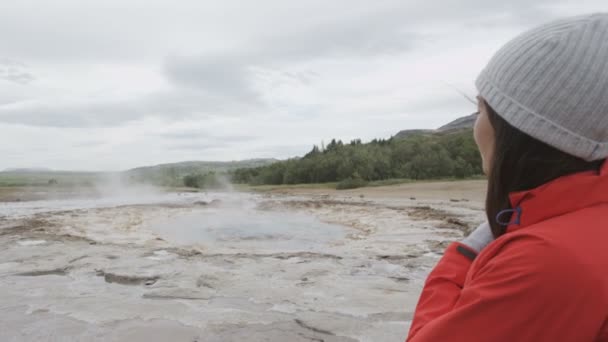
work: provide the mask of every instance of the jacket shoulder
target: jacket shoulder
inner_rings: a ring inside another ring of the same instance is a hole
[[[529,232],[516,232],[504,235],[486,247],[478,256],[473,264],[467,280],[471,280],[490,272],[495,272],[499,269],[512,275],[518,275],[530,285],[537,283],[545,290],[554,286],[557,291],[568,291],[573,288],[580,288],[580,282],[592,281],[592,274],[585,263],[578,257],[578,253],[570,249],[566,245],[530,230]]]

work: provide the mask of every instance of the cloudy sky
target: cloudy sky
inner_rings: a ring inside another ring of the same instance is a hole
[[[504,1],[472,0],[311,0],[303,1],[269,0],[248,1],[240,0],[109,0],[99,1],[77,0],[24,0],[0,2],[0,169],[19,167],[44,167],[74,170],[121,170],[144,165],[190,160],[233,160],[255,158],[286,158],[305,154],[314,144],[336,138],[345,140],[387,138],[405,128],[435,128],[475,109],[456,89],[475,96],[474,78],[495,51],[512,37],[526,29],[559,17],[608,10],[605,0],[518,0]]]

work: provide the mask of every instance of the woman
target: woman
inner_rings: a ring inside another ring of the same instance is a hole
[[[608,341],[608,163],[603,162],[608,156],[608,14],[594,14],[549,23],[519,36],[499,50],[477,79],[479,115],[475,128],[475,139],[482,155],[484,170],[489,178],[486,207],[488,221],[461,242],[452,244],[428,278],[418,305],[408,338],[410,342],[437,341],[510,341]]]

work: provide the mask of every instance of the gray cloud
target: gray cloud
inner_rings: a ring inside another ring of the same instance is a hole
[[[250,142],[256,139],[252,137],[226,136],[209,139],[197,140],[186,142],[174,143],[167,145],[167,149],[174,151],[202,151],[206,150],[240,146],[245,142]]]
[[[241,146],[245,143],[253,143],[259,138],[252,135],[242,135],[230,134],[229,130],[224,131],[222,135],[217,132],[203,129],[196,129],[194,130],[186,130],[159,134],[158,136],[168,141],[167,148],[172,151],[202,151],[206,150],[227,148],[233,146]]]
[[[65,103],[55,103],[51,102],[41,103],[29,103],[13,103],[6,105],[0,106],[0,122],[33,126],[58,127],[68,128],[73,127],[100,127],[111,126],[135,120],[146,116],[145,107],[140,103],[133,104],[117,102],[103,102],[89,103],[85,102]]]
[[[200,130],[196,130],[194,131],[187,131],[175,132],[159,134],[158,136],[169,140],[188,140],[199,139],[199,138],[208,136],[210,134],[206,131]]]
[[[223,96],[231,100],[249,101],[253,103],[258,103],[259,94],[252,84],[253,73],[251,68],[266,68],[275,69],[291,63],[327,58],[339,59],[346,58],[363,58],[376,55],[401,53],[412,49],[417,42],[424,39],[423,34],[411,32],[404,28],[404,20],[393,14],[387,19],[385,12],[377,13],[362,13],[340,20],[338,16],[333,20],[320,23],[314,26],[287,32],[275,31],[251,45],[244,46],[239,50],[213,56],[208,55],[198,56],[172,56],[165,60],[164,72],[168,79],[179,85],[203,89],[210,93]],[[306,84],[313,72],[307,75],[303,73],[284,73],[288,77]]]
[[[246,60],[240,61],[225,59],[212,59],[201,57],[169,57],[165,63],[165,73],[169,80],[176,84],[201,90],[205,92],[207,96],[215,97],[217,99],[227,101],[237,101],[254,103],[258,103],[258,94],[251,83],[251,78]]]
[[[348,0],[289,2],[282,0],[267,0],[263,2],[184,0],[178,6],[167,0],[132,1],[114,0],[84,4],[79,0],[59,0],[51,4],[41,3],[33,10],[29,1],[5,1],[0,12],[0,38],[3,58],[0,67],[0,136],[13,136],[29,157],[47,161],[46,150],[37,150],[42,136],[69,136],[55,143],[54,161],[67,163],[80,152],[82,158],[91,158],[84,150],[103,144],[86,138],[110,130],[113,138],[130,146],[120,157],[110,153],[99,165],[139,163],[145,158],[157,158],[162,152],[145,154],[141,146],[156,145],[176,159],[209,150],[209,156],[290,156],[309,151],[308,140],[326,137],[371,137],[410,128],[434,127],[468,112],[464,99],[441,90],[433,94],[433,85],[419,84],[441,78],[436,69],[447,73],[445,81],[468,85],[474,77],[472,64],[482,63],[486,46],[493,49],[511,34],[566,14],[577,14],[605,8],[605,0],[586,0],[575,5],[565,0],[517,0],[500,2],[483,0],[448,0],[442,1],[400,0],[354,1]],[[190,121],[198,125],[209,122],[205,129],[146,135],[133,143],[129,130],[114,128],[135,121],[156,133],[158,121],[143,119],[160,118],[163,122]],[[459,57],[452,74],[449,67],[429,63],[449,63],[451,55]],[[81,144],[70,135],[85,132]]]
[[[0,122],[12,124],[21,124],[33,126],[73,128],[82,127],[105,127],[116,126],[148,117],[156,117],[171,120],[180,120],[190,118],[202,119],[218,115],[237,115],[250,112],[252,105],[238,100],[230,101],[201,91],[182,90],[163,92],[126,100],[107,99],[90,101],[84,101],[79,99],[71,101],[56,101],[50,100],[27,102],[29,101],[16,102],[0,105]]]
[[[188,143],[174,144],[167,146],[167,149],[171,151],[185,151],[190,152],[188,151],[200,152],[200,153],[211,150],[225,148],[230,146],[231,144],[227,142],[200,142],[202,143],[195,142],[191,142],[193,143]]]
[[[288,33],[275,33],[264,45],[260,46],[257,54],[263,59],[272,61],[293,60],[307,60],[317,58],[350,58],[365,57],[384,54],[400,53],[412,49],[418,41],[423,40],[425,36],[423,31],[414,31],[402,17],[391,11],[387,11],[359,13],[349,17],[326,21],[315,26]]]
[[[26,66],[22,63],[16,61],[5,59],[0,59],[0,80],[4,80],[20,84],[28,84],[36,79],[35,78],[34,75],[27,71]]]
[[[162,55],[194,45],[205,53],[217,50],[217,46],[229,46],[242,38],[253,46],[271,47],[270,54],[280,51],[284,55],[295,56],[315,54],[370,53],[399,49],[408,44],[407,33],[392,28],[417,26],[439,21],[474,21],[501,14],[513,21],[529,18],[536,22],[551,18],[551,12],[545,9],[549,5],[566,1],[537,0],[533,2],[521,0],[505,1],[447,0],[440,3],[429,1],[381,0],[372,3],[342,0],[328,1],[307,1],[304,5],[276,0],[248,4],[241,1],[216,2],[187,0],[180,2],[180,7],[163,0],[152,0],[145,3],[134,1],[109,0],[102,2],[85,4],[77,0],[61,0],[34,12],[28,2],[16,1],[4,3],[0,15],[0,37],[4,51],[9,51],[14,58],[28,60],[83,61],[100,60],[109,61],[140,60],[152,55]],[[264,41],[275,42],[282,45],[264,44]]]
[[[101,146],[107,143],[104,141],[81,141],[83,142],[76,143],[72,145],[72,147],[79,148],[88,148]]]
[[[253,87],[254,69],[279,69],[287,64],[322,59],[364,59],[381,55],[402,54],[415,49],[418,44],[435,38],[420,27],[435,22],[458,22],[479,27],[502,26],[524,26],[553,18],[546,5],[555,1],[539,0],[533,3],[524,0],[496,3],[477,0],[460,1],[450,0],[438,9],[434,4],[431,9],[428,4],[405,4],[401,1],[385,1],[375,8],[363,8],[292,30],[275,30],[241,49],[232,50],[223,54],[195,56],[174,56],[166,59],[164,69],[166,77],[175,84],[200,89],[229,101],[239,101],[259,105],[261,101],[259,92]],[[310,74],[284,72],[285,77],[309,85]]]
[[[417,4],[388,0],[373,6],[348,6],[345,2],[341,12],[302,24],[290,25],[288,17],[281,22],[287,29],[268,30],[253,28],[253,42],[226,51],[186,56],[174,55],[164,59],[163,74],[178,88],[174,90],[130,100],[76,101],[68,104],[57,102],[21,105],[17,102],[0,106],[0,122],[40,126],[65,127],[88,127],[117,125],[149,116],[158,116],[176,120],[188,117],[210,115],[243,115],[254,110],[264,110],[264,104],[259,90],[254,87],[255,69],[279,69],[292,63],[319,59],[368,58],[375,55],[398,54],[412,50],[421,42],[431,38],[416,22],[445,20],[469,22],[473,25],[506,25],[529,20],[521,18],[539,18],[551,16],[542,7],[550,1],[542,0],[530,5],[524,0],[494,4],[481,0],[449,1],[441,8],[429,11],[428,4]],[[141,56],[155,52],[145,46],[158,47],[159,43],[148,37],[136,42],[137,35],[124,35],[117,32],[130,18],[117,15],[118,27],[85,25],[85,21],[97,18],[81,17],[51,23],[43,20],[35,27],[46,28],[45,39],[41,39],[43,31],[33,31],[41,36],[30,36],[31,30],[25,30],[24,26],[33,27],[25,22],[15,20],[24,8],[14,5],[0,16],[0,28],[6,26],[7,30],[0,30],[0,35],[9,51],[32,58],[56,59],[58,52],[81,61],[95,57],[81,55],[85,53],[110,60],[130,60],[137,48]],[[0,79],[27,85],[36,78],[19,63],[0,60]],[[308,73],[283,72],[286,78],[307,85],[315,76],[312,70]],[[24,32],[16,44],[13,37],[3,37],[3,32],[12,32],[16,29]],[[505,14],[498,19],[488,19],[487,14],[496,12]],[[150,22],[143,18],[143,29],[159,22]],[[100,16],[109,15],[106,8],[97,11]],[[24,46],[38,46],[39,50],[23,50]],[[78,31],[61,25],[80,25]],[[159,33],[158,38],[163,40],[168,37]],[[339,9],[341,5],[337,3],[331,10]],[[76,45],[80,51],[71,51]]]
[[[191,140],[204,139],[207,141],[212,141],[223,140],[237,142],[244,142],[251,141],[256,139],[256,137],[252,135],[236,135],[226,134],[218,135],[217,132],[215,133],[200,129],[201,130],[190,130],[165,133],[157,135],[168,140]]]

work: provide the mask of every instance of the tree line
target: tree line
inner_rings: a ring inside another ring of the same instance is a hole
[[[376,139],[368,143],[363,143],[358,139],[345,143],[335,139],[325,146],[315,146],[303,157],[290,159],[262,167],[238,169],[230,173],[233,183],[244,183],[254,185],[271,185],[313,183],[337,182],[344,188],[363,186],[366,182],[392,179],[396,178],[418,180],[449,178],[465,178],[482,174],[480,155],[475,144],[471,130],[466,130],[461,132],[446,134],[418,134],[402,139]]]

